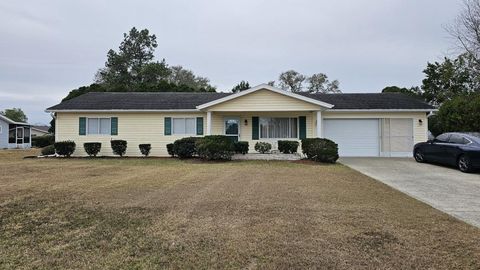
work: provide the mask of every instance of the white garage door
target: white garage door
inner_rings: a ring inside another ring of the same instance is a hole
[[[324,137],[330,139],[338,144],[340,156],[379,156],[379,120],[375,119],[324,119]]]

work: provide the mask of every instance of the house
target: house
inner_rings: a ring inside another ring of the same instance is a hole
[[[17,122],[10,119],[5,116],[0,115],[0,149],[8,149],[21,148],[23,149],[31,147],[31,125],[21,122]]]
[[[397,93],[334,94],[292,93],[264,84],[238,93],[204,93],[180,92],[172,93],[108,92],[88,93],[49,108],[45,111],[56,113],[56,141],[72,140],[77,143],[76,155],[85,155],[82,144],[86,142],[102,142],[101,155],[111,155],[110,139],[122,139],[128,142],[127,155],[139,156],[138,144],[151,143],[153,156],[168,156],[166,145],[182,137],[220,134],[232,137],[233,140],[248,141],[252,152],[255,143],[259,141],[271,142],[275,148],[278,140],[299,140],[303,138],[322,137],[328,138],[338,143],[340,156],[410,156],[414,143],[427,140],[428,114],[435,110],[432,106],[409,96]]]
[[[33,137],[49,135],[50,134],[48,130],[49,130],[49,127],[47,126],[41,125],[43,126],[34,125],[36,126],[31,126],[31,136]]]

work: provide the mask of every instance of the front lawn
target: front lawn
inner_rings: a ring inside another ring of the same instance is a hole
[[[303,163],[255,161],[208,163],[170,159],[70,159],[22,159],[26,151],[0,151],[0,268],[100,268],[259,268],[412,269],[476,269],[480,268],[480,230],[455,219],[342,165],[314,165]]]

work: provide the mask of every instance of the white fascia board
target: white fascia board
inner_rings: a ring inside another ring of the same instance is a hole
[[[297,99],[310,103],[323,107],[328,108],[332,108],[334,105],[314,99],[310,98],[290,92],[271,86],[267,84],[261,84],[251,88],[219,99],[206,103],[197,106],[197,109],[201,110],[221,103],[255,92],[264,89],[277,93]]]
[[[438,109],[328,109],[327,112],[434,112],[438,111]]]
[[[136,113],[151,112],[200,112],[200,110],[196,109],[182,109],[162,110],[141,110],[137,109],[133,110],[123,110],[119,109],[105,110],[92,110],[84,109],[80,110],[74,109],[70,109],[66,110],[45,110],[45,112],[56,112],[54,113],[61,112],[80,112],[105,113],[112,112],[110,113],[119,112],[123,113],[128,112]]]

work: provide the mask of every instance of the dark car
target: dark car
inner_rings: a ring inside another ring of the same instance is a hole
[[[444,133],[429,141],[415,144],[413,153],[414,157],[417,162],[430,162],[443,164],[458,167],[461,172],[471,172],[476,169],[480,169],[480,137],[464,133]]]

